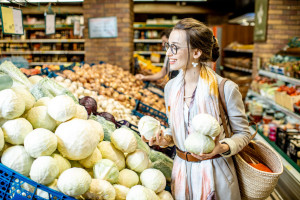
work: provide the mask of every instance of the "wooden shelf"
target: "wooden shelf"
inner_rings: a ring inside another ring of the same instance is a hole
[[[83,43],[86,41],[83,39],[27,39],[23,40],[0,40],[0,43]]]
[[[32,62],[28,64],[31,66],[35,66],[48,65],[70,65],[75,62]]]
[[[229,64],[224,64],[224,68],[225,67],[236,70],[245,72],[250,73],[252,73],[252,69],[249,69],[237,66]]]
[[[286,82],[297,85],[300,85],[300,79],[298,79],[282,75],[274,73],[269,71],[263,70],[259,70],[259,74],[265,76],[272,78],[278,79],[283,81]]]
[[[222,50],[227,51],[237,52],[244,53],[253,53],[253,50],[251,49],[247,50],[249,49],[235,49],[225,48]]]
[[[7,52],[0,52],[0,54],[12,55],[17,54],[17,55],[21,54],[19,55],[32,54],[63,54],[80,55],[84,55],[85,53],[85,51],[7,51],[9,52],[5,51]]]
[[[155,53],[163,55],[167,54],[166,53],[165,51],[134,51],[134,53],[142,55],[150,55],[151,53]]]
[[[162,40],[160,39],[134,39],[134,43],[162,43]]]

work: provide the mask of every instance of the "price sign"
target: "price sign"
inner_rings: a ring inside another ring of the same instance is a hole
[[[45,34],[48,35],[55,34],[55,14],[46,14],[45,17]]]
[[[117,17],[105,17],[101,18],[89,18],[88,21],[89,34],[89,38],[113,38],[117,37],[118,33],[117,24]]]
[[[2,6],[0,6],[1,16],[2,25],[2,29],[4,34],[10,34],[23,35],[24,33],[23,23],[22,12],[20,9],[11,8]]]

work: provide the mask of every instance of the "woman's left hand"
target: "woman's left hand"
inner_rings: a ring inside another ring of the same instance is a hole
[[[210,159],[211,158],[218,154],[221,154],[229,150],[230,149],[228,145],[224,143],[220,143],[219,141],[220,135],[218,135],[215,139],[215,147],[211,153],[206,153],[208,154],[203,153],[198,155],[193,153],[191,153],[192,156],[200,160]]]

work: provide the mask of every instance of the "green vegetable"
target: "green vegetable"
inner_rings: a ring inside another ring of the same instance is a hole
[[[28,79],[21,71],[21,70],[16,67],[13,63],[9,61],[4,61],[0,66],[0,72],[3,72],[8,75],[12,78],[14,82],[21,84],[25,86],[29,89],[30,89],[32,85]]]
[[[172,170],[173,166],[173,160],[164,154],[160,152],[153,150],[151,150],[149,157],[152,163],[152,165],[151,167],[159,170],[163,173],[167,180],[167,181],[171,181]]]
[[[54,81],[46,77],[47,78],[43,78],[38,84],[39,84],[44,88],[45,88],[49,91],[51,95],[56,96],[63,95],[67,95],[71,97],[74,101],[74,102],[78,103],[78,101],[72,93],[67,89],[60,85]]]
[[[110,138],[112,133],[116,130],[115,125],[115,124],[109,121],[105,120],[105,118],[98,116],[91,115],[90,118],[91,119],[92,119],[100,123],[102,126],[104,133],[104,141],[111,141]]]
[[[4,89],[8,89],[12,87],[13,83],[13,82],[12,78],[8,75],[4,73],[0,72],[0,91]]]

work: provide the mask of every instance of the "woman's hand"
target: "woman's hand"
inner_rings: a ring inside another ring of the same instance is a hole
[[[136,78],[139,80],[142,80],[146,77],[144,75],[140,74],[136,74],[135,77]]]
[[[215,139],[215,147],[211,153],[205,154],[205,153],[197,155],[198,154],[191,153],[191,155],[200,160],[210,159],[211,158],[218,154],[221,154],[229,150],[230,149],[228,145],[224,143],[220,143],[219,141],[220,135],[218,135]]]
[[[155,145],[162,146],[162,147],[169,146],[171,144],[170,140],[167,140],[163,132],[163,130],[158,130],[158,131],[155,136],[156,137],[151,137],[150,140],[146,140],[144,136],[142,135],[141,137],[144,142],[148,142],[150,147],[151,146]],[[169,137],[171,137],[170,135]]]

